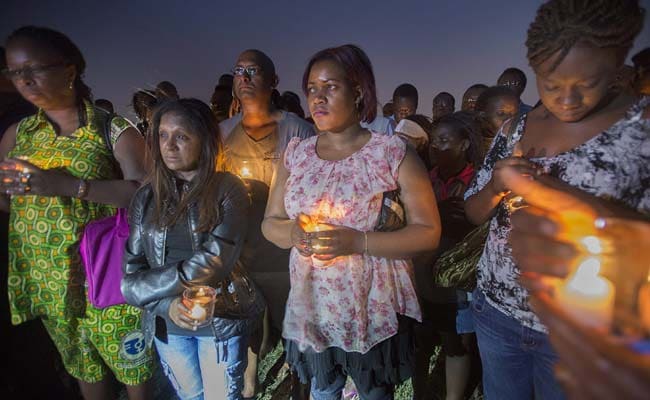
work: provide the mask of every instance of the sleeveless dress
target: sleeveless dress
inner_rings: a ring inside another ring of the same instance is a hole
[[[90,221],[115,214],[115,207],[68,197],[52,197],[32,195],[12,196],[9,231],[9,295],[12,321],[14,325],[39,316],[62,318],[79,317],[83,315],[86,306],[85,277],[78,250],[79,241],[85,225]],[[8,156],[25,160],[42,169],[61,169],[76,177],[84,179],[117,179],[113,156],[107,148],[100,128],[96,126],[94,106],[85,101],[84,110],[88,123],[68,136],[58,136],[42,110],[35,115],[22,120],[17,127],[16,144]],[[132,125],[120,116],[112,119],[111,140],[114,144],[120,134]]]
[[[650,120],[642,118],[644,110],[650,103],[650,98],[645,97],[631,107],[624,117],[599,134],[575,148],[551,157],[539,157],[529,159],[541,168],[543,172],[587,193],[603,198],[620,202],[642,213],[650,213]],[[517,281],[520,271],[512,258],[508,238],[511,228],[509,212],[503,201],[497,206],[496,213],[491,220],[487,242],[477,268],[477,288],[485,294],[488,303],[503,313],[520,322],[524,326],[543,333],[547,330],[530,308],[528,302],[528,293]],[[490,181],[496,161],[509,157],[524,133],[527,115],[523,115],[511,137],[501,130],[495,138],[482,166],[465,194],[466,199],[478,193]]]
[[[284,322],[283,337],[288,339],[287,358],[304,382],[312,375],[325,385],[329,374],[338,363],[344,371],[352,369],[363,370],[366,376],[361,385],[379,381],[396,383],[408,374],[410,334],[398,335],[402,327],[399,321],[408,317],[420,321],[421,315],[413,281],[412,261],[390,259],[363,254],[337,257],[324,267],[310,257],[304,257],[293,247],[290,259],[291,286]],[[397,136],[391,137],[373,132],[369,141],[359,150],[345,159],[334,161],[323,160],[316,153],[317,136],[303,140],[295,138],[289,143],[285,156],[285,165],[290,175],[286,183],[284,203],[289,217],[294,220],[300,212],[317,218],[319,222],[345,226],[362,231],[372,231],[377,222],[383,193],[398,188],[398,170],[406,151],[406,144]]]

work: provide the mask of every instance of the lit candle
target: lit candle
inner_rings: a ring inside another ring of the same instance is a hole
[[[210,317],[213,313],[215,300],[216,291],[212,288],[207,286],[199,286],[197,287],[192,287],[188,288],[184,291],[183,296],[189,303],[189,315],[192,320],[193,329],[195,329],[206,324]]]
[[[201,304],[195,303],[192,308],[191,311],[191,316],[195,321],[200,322],[204,321],[206,319],[207,313],[205,309]]]
[[[308,233],[313,232],[319,232],[327,230],[325,225],[319,224],[315,217],[303,216],[301,220],[303,224],[304,231]],[[312,265],[319,267],[325,267],[329,265],[331,261],[325,260],[321,260],[312,255],[311,257]],[[325,247],[319,244],[312,245],[312,249],[317,250],[321,250]]]
[[[587,236],[580,241],[588,254],[582,261],[575,272],[564,283],[559,285],[555,294],[558,301],[563,305],[567,312],[584,325],[606,331],[610,329],[613,318],[615,291],[614,285],[608,280],[600,276],[602,245],[600,240],[594,236]]]
[[[253,176],[250,165],[250,161],[248,160],[241,160],[241,165],[239,169],[239,174],[240,178],[245,179],[249,179]]]
[[[249,178],[253,175],[248,167],[242,167],[240,171],[240,177],[243,178]]]

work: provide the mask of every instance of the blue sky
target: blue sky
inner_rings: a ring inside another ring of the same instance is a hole
[[[522,98],[531,104],[537,100],[533,76],[525,57],[526,31],[541,1],[526,0],[386,1],[336,0],[312,2],[283,0],[215,1],[196,0],[174,1],[168,0],[146,1],[58,1],[10,0],[4,2],[0,20],[0,37],[5,38],[14,29],[25,24],[44,25],[63,31],[82,49],[88,65],[86,79],[96,96],[111,99],[120,111],[132,116],[128,107],[131,94],[138,88],[152,88],[159,80],[170,80],[176,84],[181,95],[208,100],[219,74],[230,71],[240,51],[249,48],[257,48],[265,52],[274,60],[280,79],[279,90],[292,90],[302,95],[299,88],[304,66],[311,55],[323,48],[348,43],[358,44],[367,52],[373,64],[378,85],[378,97],[382,103],[390,99],[394,87],[404,82],[414,83],[420,94],[419,113],[430,114],[432,97],[440,91],[448,91],[456,97],[458,107],[463,91],[473,83],[494,84],[501,71],[509,66],[519,67],[527,73],[530,82]],[[650,11],[643,32],[637,39],[633,52],[650,45]],[[650,0],[642,0],[643,7],[650,10]]]

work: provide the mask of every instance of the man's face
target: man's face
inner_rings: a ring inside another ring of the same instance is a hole
[[[477,87],[469,89],[465,92],[463,96],[461,110],[464,111],[475,111],[477,101],[480,94],[487,88]]]
[[[396,97],[393,99],[394,109],[394,117],[397,123],[403,119],[416,113],[417,105],[415,100],[407,97]]]
[[[252,99],[266,100],[270,101],[271,94],[274,88],[274,83],[272,78],[268,76],[268,71],[264,71],[262,67],[262,63],[256,53],[252,52],[244,52],[239,56],[234,69],[235,73],[233,87],[236,97],[242,101],[246,101]]]
[[[454,103],[453,98],[446,95],[438,95],[433,99],[432,106],[432,117],[434,121],[446,115],[450,114],[454,112]]]

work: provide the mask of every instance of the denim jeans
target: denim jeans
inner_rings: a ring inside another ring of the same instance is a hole
[[[314,400],[340,400],[347,378],[345,374],[339,372],[336,377],[335,381],[325,388],[316,388],[316,378],[312,378],[311,385],[311,398]],[[393,400],[393,386],[377,386],[371,388],[370,392],[361,392],[357,387],[357,392],[362,400]]]
[[[222,342],[215,343],[214,338],[210,336],[201,337],[172,335],[168,335],[167,344],[156,338],[155,341],[164,371],[174,387],[179,397],[184,400],[208,400],[217,399],[240,400],[243,387],[243,378],[247,363],[247,347],[248,339],[244,336],[237,336]]]
[[[553,367],[557,357],[549,342],[547,334],[530,329],[488,304],[484,294],[477,289],[473,294],[472,308],[479,350],[483,368],[483,380],[484,396],[486,400],[524,400],[528,399],[543,400],[566,399],[553,373]]]

